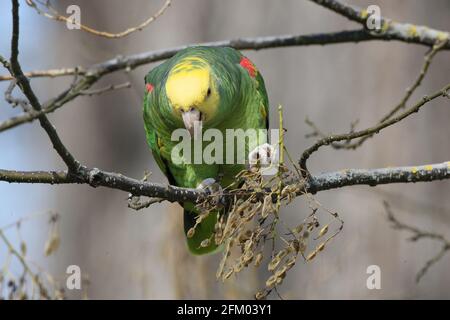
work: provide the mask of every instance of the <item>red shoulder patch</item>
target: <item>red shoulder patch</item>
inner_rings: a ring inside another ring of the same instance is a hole
[[[246,57],[243,56],[240,61],[240,65],[247,70],[250,76],[254,78],[256,76],[257,72],[257,70],[255,66],[251,61],[251,60]]]
[[[153,91],[154,87],[152,84],[148,83],[146,85],[146,89],[148,93],[151,93]]]

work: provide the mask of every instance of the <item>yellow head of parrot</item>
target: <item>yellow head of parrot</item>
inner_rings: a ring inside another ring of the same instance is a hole
[[[192,57],[184,59],[173,67],[168,76],[165,87],[167,97],[173,109],[174,113],[182,119],[187,129],[190,130],[193,128],[194,121],[199,121],[206,122],[215,116],[218,106],[220,97],[214,81],[213,81],[210,67],[203,59],[196,57]]]

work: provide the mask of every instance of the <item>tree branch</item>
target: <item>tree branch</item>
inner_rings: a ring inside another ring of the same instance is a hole
[[[380,17],[381,27],[379,31],[371,31],[370,34],[383,40],[396,40],[405,42],[425,44],[432,47],[436,42],[445,40],[450,38],[450,33],[430,28],[426,26],[421,26],[408,23],[400,23],[384,17]],[[333,11],[347,18],[360,24],[365,28],[367,28],[367,21],[370,17],[369,13],[364,9],[353,6],[347,5],[335,0],[309,0],[315,3]],[[450,49],[450,43],[447,43],[444,48],[446,49]]]
[[[38,99],[34,93],[27,78],[23,74],[18,58],[19,51],[18,47],[19,39],[19,5],[18,0],[12,0],[12,7],[13,27],[11,45],[11,54],[9,70],[11,74],[17,81],[17,83],[35,111],[41,112],[42,108]],[[45,130],[51,141],[54,148],[66,164],[70,171],[76,172],[78,170],[79,164],[66,148],[60,139],[54,127],[45,115],[46,114],[40,114],[38,118],[42,128]]]
[[[107,172],[94,168],[93,169],[82,167],[76,176],[66,171],[26,171],[0,170],[0,181],[12,183],[69,184],[87,184],[93,187],[104,187],[121,190],[130,193],[134,196],[145,196],[153,198],[160,198],[172,202],[190,201],[195,203],[207,196],[208,192],[203,190],[183,188],[157,183],[152,183],[127,177],[120,174]],[[333,172],[324,173],[310,177],[305,186],[304,191],[312,193],[356,185],[365,185],[374,186],[383,184],[425,182],[446,179],[450,179],[450,161],[444,163],[410,167],[401,167],[370,169],[349,169]],[[225,200],[229,196],[234,196],[223,191],[221,200]],[[286,184],[294,184],[300,181],[286,181]]]
[[[306,35],[285,35],[249,38],[239,38],[231,40],[226,40],[186,45],[160,50],[151,51],[127,56],[120,56],[86,68],[79,67],[75,68],[68,68],[34,71],[24,74],[29,77],[51,77],[68,76],[77,74],[82,75],[87,75],[94,72],[100,72],[102,75],[113,72],[126,69],[133,69],[140,66],[170,58],[179,51],[191,46],[211,46],[216,47],[229,46],[239,50],[258,50],[271,48],[297,46],[320,45],[373,40],[379,40],[362,29],[327,33],[321,33]],[[5,75],[1,75],[0,81],[11,80],[11,76]]]
[[[450,241],[446,239],[443,235],[432,232],[422,230],[414,226],[409,225],[401,222],[395,217],[388,203],[389,202],[384,201],[383,203],[387,216],[388,220],[392,223],[392,227],[397,230],[402,230],[407,231],[413,234],[408,240],[415,242],[422,239],[429,239],[434,240],[440,242],[442,246],[440,251],[434,256],[426,261],[424,265],[416,275],[416,282],[418,283],[421,279],[427,272],[429,268],[443,258],[446,253],[450,251]]]
[[[375,134],[383,129],[395,124],[409,116],[419,111],[422,106],[431,101],[439,97],[448,97],[448,90],[450,90],[450,83],[447,86],[429,96],[425,96],[414,105],[413,106],[397,116],[389,119],[374,126],[360,131],[343,134],[331,135],[319,140],[313,145],[304,151],[299,161],[299,165],[303,176],[306,177],[310,176],[306,163],[310,156],[322,146],[331,144],[338,141],[349,141],[358,138]]]
[[[439,180],[450,179],[450,162],[418,166],[396,167],[373,169],[345,169],[340,171],[320,174],[312,177],[308,182],[307,187],[308,192],[313,193],[321,191],[356,185],[365,185],[374,186],[393,183],[408,183],[423,182]]]
[[[171,57],[179,51],[189,46],[187,45],[174,48],[154,51],[122,57],[120,56],[92,66],[88,68],[79,67],[41,71],[34,71],[23,75],[30,77],[48,77],[69,76],[71,75],[83,77],[57,97],[45,103],[41,111],[37,112],[25,112],[0,123],[0,132],[4,131],[25,123],[33,121],[41,115],[53,112],[74,99],[90,88],[94,84],[102,77],[113,72],[124,70],[129,71],[137,67],[154,62],[163,60]],[[229,46],[239,49],[251,49],[255,50],[279,47],[339,43],[351,41],[354,42],[366,40],[371,37],[365,30],[356,30],[354,31],[344,31],[333,33],[318,34],[294,36],[282,36],[268,37],[246,38],[198,44],[208,46]],[[5,80],[13,79],[13,76],[0,76],[0,81]],[[0,56],[0,60],[6,67],[8,63],[4,58]]]
[[[36,1],[45,7],[47,11],[41,10],[34,1],[36,0],[27,0],[26,3],[37,11],[37,13],[47,18],[58,21],[72,23],[77,26],[82,30],[91,34],[111,39],[121,38],[126,36],[137,31],[140,31],[146,27],[154,21],[165,12],[167,8],[171,5],[171,0],[166,0],[161,8],[153,15],[148,18],[143,22],[137,26],[129,28],[121,32],[117,33],[112,33],[104,31],[100,31],[85,25],[79,23],[75,21],[71,21],[69,17],[62,15],[54,9],[51,5],[49,1],[42,3],[38,0]]]
[[[423,65],[417,77],[412,85],[407,89],[405,94],[399,103],[394,107],[384,116],[379,121],[380,124],[392,118],[399,111],[404,108],[412,95],[415,91],[421,84],[429,68],[434,57],[443,46],[445,46],[448,41],[448,38],[446,41],[442,41],[435,44],[432,49],[425,56]],[[330,145],[335,149],[341,149],[354,150],[361,146],[365,141],[374,136],[375,132],[371,134],[362,136],[357,141],[353,142],[349,140],[342,142],[334,142]],[[317,126],[316,124],[307,118],[304,122],[308,125],[314,130],[311,134],[307,135],[310,137],[314,136],[318,136],[325,138],[326,136]],[[351,123],[351,128],[350,133],[354,132],[356,122]]]
[[[74,68],[66,68],[32,71],[24,74],[29,78],[40,77],[52,77],[67,76],[77,74],[84,75],[97,68],[102,69],[103,66],[108,66],[108,73],[128,68],[132,69],[139,66],[162,60],[168,59],[179,51],[189,46],[199,46],[197,45],[218,47],[223,46],[229,46],[239,50],[257,50],[281,47],[317,45],[323,45],[345,43],[355,43],[374,40],[383,41],[398,41],[422,45],[430,47],[434,45],[436,41],[448,39],[450,36],[448,32],[433,29],[426,27],[416,27],[417,28],[423,28],[427,30],[428,36],[423,38],[388,34],[376,34],[365,29],[350,30],[344,31],[325,33],[320,33],[305,35],[283,35],[262,37],[246,38],[239,38],[231,40],[226,40],[186,45],[167,49],[151,51],[133,55],[112,59],[87,68],[78,67],[78,71]],[[12,78],[7,75],[1,75],[0,81],[11,80]],[[414,26],[415,25],[395,23],[405,29],[405,26]],[[448,43],[441,49],[446,50],[450,50],[450,43]]]

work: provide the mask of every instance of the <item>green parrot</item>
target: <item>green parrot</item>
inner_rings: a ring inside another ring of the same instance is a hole
[[[249,164],[236,159],[241,156],[253,163],[260,159],[267,159],[273,156],[274,150],[267,142],[267,132],[263,135],[250,135],[246,138],[244,147],[240,149],[235,136],[226,135],[230,128],[236,132],[249,129],[268,129],[268,100],[263,78],[253,63],[238,51],[229,47],[215,47],[198,46],[186,48],[152,70],[145,77],[146,89],[143,106],[143,114],[147,141],[157,164],[172,185],[189,188],[206,188],[214,184],[224,188],[236,181],[236,175]],[[217,251],[217,246],[212,240],[208,246],[201,246],[202,241],[211,237],[219,215],[226,212],[214,212],[196,226],[194,235],[187,238],[188,247],[193,254],[203,254]],[[209,142],[205,137],[208,129],[214,129],[215,134],[220,133],[224,137],[220,148],[213,150],[212,155],[234,160],[213,163],[192,161],[192,152],[198,139],[198,132],[206,134],[200,141],[200,150],[206,152]],[[179,143],[179,139],[174,140],[171,134],[180,129],[188,133],[189,155],[184,153],[174,157],[174,150]],[[180,203],[184,208],[184,225],[185,233],[194,226],[198,214],[193,203]],[[256,149],[248,150],[252,145],[256,145]],[[232,149],[226,146],[233,142]]]

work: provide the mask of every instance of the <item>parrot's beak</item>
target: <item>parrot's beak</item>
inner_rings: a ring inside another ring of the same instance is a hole
[[[200,111],[194,108],[192,108],[188,111],[183,111],[182,114],[182,119],[186,129],[188,130],[191,135],[191,137],[195,137],[194,138],[201,132],[201,126],[202,116]],[[198,130],[193,130],[196,129]]]

